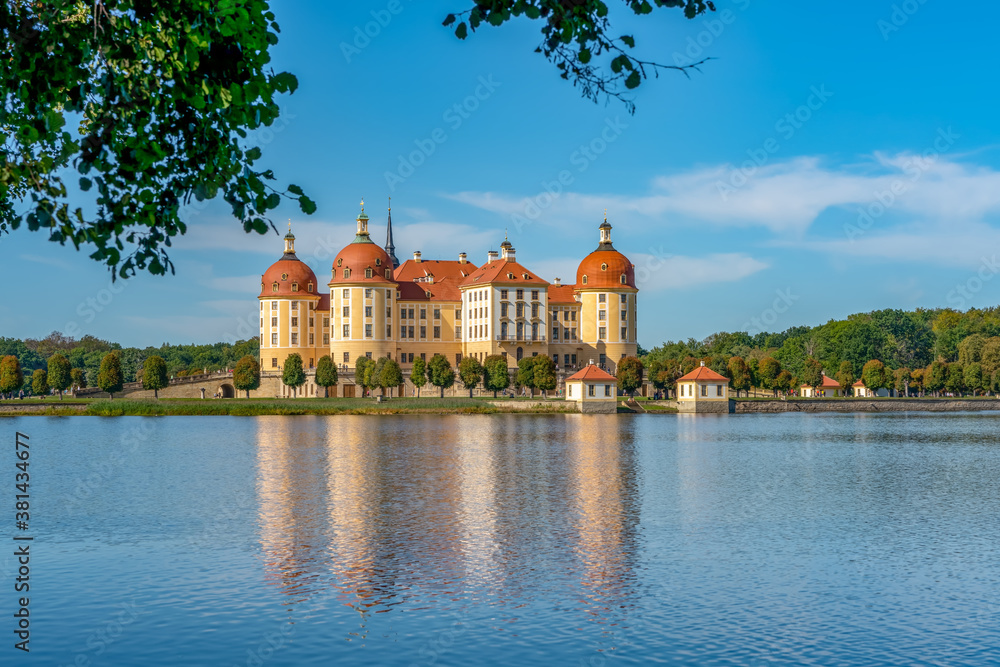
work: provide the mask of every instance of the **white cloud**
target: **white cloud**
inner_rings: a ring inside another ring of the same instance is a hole
[[[742,253],[727,253],[713,254],[702,257],[672,256],[662,258],[640,253],[630,257],[636,268],[636,277],[637,287],[642,291],[648,292],[695,287],[710,284],[737,282],[760,271],[769,268],[769,264]]]

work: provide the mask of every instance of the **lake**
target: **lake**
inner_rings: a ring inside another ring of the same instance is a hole
[[[1000,662],[1000,415],[919,414],[338,416],[326,417],[4,418],[3,507],[14,507],[14,430],[31,437],[31,662],[49,665],[519,665],[543,662],[553,665],[980,665]],[[13,509],[4,515],[2,660],[23,658],[13,647]]]

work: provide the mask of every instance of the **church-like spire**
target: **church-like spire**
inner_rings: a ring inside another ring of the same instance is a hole
[[[389,197],[387,232],[386,244],[384,248],[392,262],[394,267],[399,267],[399,261],[394,252],[395,250],[393,239],[391,216],[391,197]]]
[[[295,252],[294,245],[295,237],[292,233],[291,228],[291,222],[289,218],[288,223],[288,231],[284,238],[284,254],[286,258],[295,256]]]

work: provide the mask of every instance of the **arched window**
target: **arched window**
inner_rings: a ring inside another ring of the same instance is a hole
[[[583,275],[582,280],[582,284],[586,285],[587,283],[588,285],[588,277],[587,275]]]
[[[309,282],[307,286],[307,291],[311,293],[312,291],[313,293],[314,289],[313,283]]]
[[[298,283],[292,283],[292,290],[293,292],[297,292],[298,290]]]
[[[372,278],[373,274],[372,275],[372,270],[369,266],[365,271],[365,277],[368,278]]]
[[[626,274],[621,274],[620,279],[620,283],[622,284],[626,284]]]
[[[385,271],[385,276],[387,279],[391,279],[391,273],[390,269],[387,268]]]
[[[277,292],[278,290],[278,283],[276,282],[275,281],[272,285],[272,292]]]
[[[263,291],[265,286],[264,282],[262,282],[261,285],[261,290]]]
[[[516,350],[516,358],[519,362],[523,357],[523,348],[519,347]]]
[[[349,278],[351,273],[351,271],[348,267],[343,270],[343,277],[345,278]]]
[[[606,271],[607,269],[607,265],[606,263],[602,263],[601,268],[602,271]]]

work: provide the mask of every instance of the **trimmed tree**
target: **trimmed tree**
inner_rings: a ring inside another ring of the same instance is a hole
[[[555,389],[557,385],[556,365],[553,359],[547,355],[540,355],[535,357],[533,378],[535,387],[542,391],[543,398],[547,397],[546,392]],[[641,368],[641,361],[639,363]]]
[[[907,367],[903,367],[893,371],[894,387],[898,393],[905,397],[909,397],[909,388],[911,380],[911,370]]]
[[[418,399],[420,396],[420,389],[427,384],[426,361],[421,357],[415,358],[411,369],[410,380],[416,389]]]
[[[385,387],[381,381],[382,373],[388,360],[388,357],[380,357],[366,369],[365,378],[365,384],[371,389],[383,388],[383,396]]]
[[[875,393],[880,389],[886,389],[890,388],[892,380],[883,363],[878,360],[870,360],[864,366],[862,370],[862,379],[867,389]]]
[[[365,356],[359,356],[355,362],[355,384],[361,387],[362,398],[366,395],[365,375],[369,365],[373,365],[374,361]]]
[[[439,387],[440,391],[440,397],[444,398],[444,390],[452,386],[455,380],[455,373],[446,357],[441,354],[434,354],[428,364],[428,368],[430,376],[430,382],[435,386]]]
[[[60,400],[63,398],[63,392],[71,386],[72,382],[72,368],[68,359],[61,354],[53,354],[48,360],[47,365],[47,379],[50,387],[59,392]]]
[[[260,385],[261,373],[260,365],[256,356],[250,355],[244,355],[236,364],[234,368],[233,375],[234,387],[238,390],[246,392],[246,397],[250,399],[250,391],[258,389]]]
[[[463,358],[459,364],[458,374],[464,386],[469,392],[469,397],[472,398],[473,394],[473,389],[483,380],[484,369],[483,365],[474,357],[468,356]]]
[[[43,397],[49,393],[50,388],[47,379],[47,371],[43,369],[36,369],[33,373],[31,379],[31,384],[32,392],[36,395]]]
[[[984,389],[983,384],[983,374],[981,364],[976,361],[965,366],[964,371],[964,383],[967,389],[973,391],[973,396],[977,396],[979,389]]]
[[[403,382],[402,370],[397,362],[390,358],[385,358],[385,362],[380,371],[378,377],[379,385],[384,389],[390,389],[390,397],[392,394],[392,390],[399,387]]]
[[[23,385],[24,380],[19,361],[17,357],[13,355],[9,355],[0,359],[0,392],[6,394],[17,390]]]
[[[102,391],[107,392],[113,401],[113,394],[122,390],[124,381],[119,358],[113,351],[105,355],[100,363],[100,367],[98,372],[97,385]]]
[[[72,386],[76,387],[76,389],[82,389],[87,387],[86,373],[84,369],[74,368],[71,371]]]
[[[145,390],[154,390],[154,398],[158,400],[158,390],[167,386],[169,381],[166,363],[162,357],[154,355],[144,359],[142,370],[142,385]]]
[[[486,357],[484,364],[484,384],[487,390],[492,391],[495,399],[497,397],[497,393],[506,389],[510,386],[510,376],[509,369],[507,365],[507,359],[501,355],[491,355]]]
[[[851,362],[846,360],[841,362],[839,369],[835,375],[835,378],[840,386],[842,396],[846,397],[851,389],[855,381],[853,366]]]
[[[339,379],[337,369],[330,355],[321,355],[317,361],[315,376],[315,381],[317,385],[323,387],[325,391],[325,397],[329,398],[329,388],[337,385]]]
[[[297,389],[305,383],[306,379],[302,358],[298,353],[292,353],[286,358],[282,372],[282,383],[293,389],[293,398],[297,398]]]
[[[534,365],[536,357],[524,357],[518,361],[518,366],[515,379],[518,386],[532,390],[535,388],[534,379]]]
[[[777,397],[777,387],[775,382],[782,369],[779,361],[772,357],[766,357],[760,361],[758,375],[764,388],[770,389],[774,392],[774,396]]]
[[[743,358],[739,356],[733,356],[728,360],[727,367],[728,373],[730,377],[730,385],[736,392],[738,398],[741,390],[749,390],[751,385],[751,375],[749,366]]]
[[[620,360],[616,369],[617,386],[618,390],[632,397],[635,393],[642,385],[644,368],[641,362],[637,357],[629,356]]]

